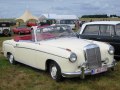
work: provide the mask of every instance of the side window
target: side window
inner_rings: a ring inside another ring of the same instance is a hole
[[[100,35],[111,36],[109,35],[114,35],[114,26],[110,25],[100,25]]]
[[[98,35],[99,33],[99,26],[97,25],[87,25],[84,30],[83,34],[86,35]]]
[[[118,25],[116,25],[116,35],[120,36],[120,24]]]

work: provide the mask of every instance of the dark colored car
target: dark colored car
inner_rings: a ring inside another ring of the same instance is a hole
[[[10,25],[11,27],[11,23],[9,22],[0,22],[0,35],[9,36],[11,36],[12,35]]]
[[[110,45],[114,46],[115,52],[115,59],[120,59],[120,21],[97,21],[95,22],[91,22],[83,24],[80,31],[80,38],[89,39],[93,40],[106,42],[112,44]]]
[[[31,32],[31,28],[24,26],[26,25],[22,25],[18,27],[12,29],[14,34],[20,34],[18,35],[25,34],[30,34]]]

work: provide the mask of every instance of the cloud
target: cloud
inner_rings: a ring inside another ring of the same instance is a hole
[[[33,14],[34,15],[40,16],[39,15],[41,14],[49,12],[49,13],[66,14],[75,14],[79,16],[86,14],[115,14],[120,15],[120,11],[119,6],[120,1],[118,0],[98,0],[100,1],[96,0],[18,0],[20,1],[16,0],[0,0],[0,17],[18,17],[22,15],[24,11],[28,8]]]

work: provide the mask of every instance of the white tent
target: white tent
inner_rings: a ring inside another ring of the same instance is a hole
[[[77,19],[79,18],[75,15],[58,15],[57,19]]]
[[[30,20],[38,20],[38,18],[37,17],[32,15],[30,12],[31,11],[26,10],[23,15],[16,19],[17,20],[24,20],[22,21],[26,22]]]

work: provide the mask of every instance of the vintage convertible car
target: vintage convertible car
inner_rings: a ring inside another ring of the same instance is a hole
[[[7,40],[3,42],[3,48],[4,56],[8,58],[8,59],[11,64],[15,64],[16,61],[33,67],[39,69],[43,70],[47,70],[49,71],[51,76],[54,80],[59,81],[63,78],[61,77],[80,77],[85,78],[85,75],[92,75],[100,73],[105,72],[109,69],[113,69],[115,65],[115,61],[113,57],[114,55],[114,48],[110,45],[105,43],[89,40],[81,39],[75,36],[77,35],[72,31],[70,27],[65,25],[52,25],[54,26],[49,26],[41,28],[33,27],[31,37],[30,35],[24,36],[18,36],[11,40]]]

